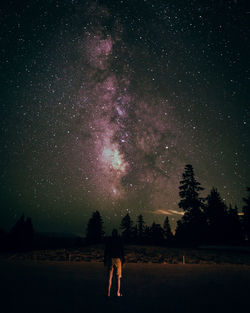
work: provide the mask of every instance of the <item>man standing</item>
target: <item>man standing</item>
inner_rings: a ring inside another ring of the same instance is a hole
[[[107,265],[109,278],[108,279],[108,297],[110,297],[110,293],[112,284],[113,272],[114,268],[116,269],[117,283],[117,293],[116,293],[118,297],[123,296],[120,292],[120,280],[122,276],[122,266],[124,262],[124,250],[123,245],[121,239],[118,235],[118,233],[117,229],[113,229],[112,233],[112,237],[108,238],[107,242],[106,243],[104,255],[104,265]]]

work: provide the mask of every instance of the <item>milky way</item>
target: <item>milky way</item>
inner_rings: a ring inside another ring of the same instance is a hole
[[[155,221],[162,223],[165,216],[169,215],[173,226],[182,213],[178,208],[178,187],[185,164],[191,163],[194,167],[197,178],[205,189],[204,196],[208,194],[212,186],[216,186],[227,203],[240,204],[249,180],[249,109],[246,102],[247,90],[247,55],[241,42],[249,43],[249,38],[246,6],[230,0],[225,4],[191,2],[190,6],[179,2],[168,4],[163,1],[105,1],[80,3],[76,1],[53,2],[29,6],[7,6],[5,10],[2,73],[6,87],[3,93],[4,121],[2,128],[3,148],[2,161],[3,167],[1,195],[5,204],[3,222],[10,226],[23,212],[33,218],[37,229],[83,232],[89,217],[95,209],[100,211],[108,228],[120,222],[121,217],[129,211],[133,219],[142,213],[149,224]],[[37,19],[30,19],[33,14]]]
[[[88,78],[79,96],[78,105],[82,107],[81,116],[86,124],[86,115],[89,114],[88,127],[84,132],[88,132],[88,141],[80,140],[80,150],[85,151],[84,147],[88,147],[84,154],[90,157],[84,157],[84,171],[88,172],[87,176],[89,192],[93,193],[100,201],[99,207],[106,201],[111,213],[118,208],[119,217],[127,211],[139,213],[141,211],[153,213],[154,209],[165,208],[170,199],[174,202],[171,196],[176,198],[177,190],[173,188],[177,182],[183,169],[176,150],[176,143],[181,144],[183,135],[173,114],[173,110],[167,102],[160,98],[153,99],[147,95],[137,96],[131,87],[129,64],[123,64],[121,48],[124,44],[122,36],[122,26],[118,27],[117,21],[115,27],[121,31],[112,30],[106,33],[99,25],[100,21],[105,23],[108,13],[100,15],[97,9],[97,24],[91,24],[91,30],[85,31],[83,43],[88,65]],[[113,61],[119,59],[119,72],[114,70]],[[87,171],[88,164],[92,165]]]

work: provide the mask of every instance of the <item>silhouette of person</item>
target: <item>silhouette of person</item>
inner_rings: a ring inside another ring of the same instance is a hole
[[[110,295],[111,290],[114,267],[116,271],[117,285],[117,290],[116,294],[118,297],[122,296],[121,292],[120,291],[120,280],[122,276],[122,266],[124,262],[124,251],[123,244],[121,239],[118,235],[118,233],[117,229],[113,229],[111,238],[109,237],[106,243],[104,255],[104,265],[106,265],[108,270],[108,297],[110,297]]]

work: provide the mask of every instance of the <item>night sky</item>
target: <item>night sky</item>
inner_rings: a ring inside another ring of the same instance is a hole
[[[179,196],[178,186],[186,164],[192,164],[197,179],[205,189],[202,195],[206,196],[214,185],[228,204],[242,206],[242,197],[246,195],[246,187],[250,185],[249,92],[250,10],[248,1],[212,0],[189,1],[165,0],[95,1],[34,0],[30,1],[5,1],[1,8],[1,26],[0,30],[1,52],[1,198],[0,227],[7,231],[22,215],[31,216],[36,231],[70,232],[83,235],[92,211],[99,210],[103,218],[106,231],[119,224],[121,219],[128,211],[134,221],[140,213],[150,225],[153,221],[161,223],[168,215],[173,227],[183,212],[178,208]]]

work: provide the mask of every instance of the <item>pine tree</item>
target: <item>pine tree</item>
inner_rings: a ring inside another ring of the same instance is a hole
[[[26,248],[30,249],[31,247],[32,249],[32,245],[34,238],[34,231],[31,218],[28,217],[25,222],[24,227],[24,232],[25,242]]]
[[[155,224],[157,223],[153,222],[150,230],[151,234],[151,240],[154,245],[159,245],[163,244],[164,240],[164,235],[163,230],[160,224]]]
[[[24,247],[25,243],[25,218],[23,213],[19,220],[15,223],[15,225],[11,228],[9,238],[10,236],[10,244],[11,248],[17,249],[21,249]]]
[[[128,213],[122,218],[120,227],[122,231],[122,236],[125,242],[130,242],[132,238],[133,232],[133,221],[131,219],[129,214]]]
[[[34,231],[32,223],[31,218],[27,217],[25,221],[25,219],[24,213],[11,229],[9,235],[9,243],[11,248],[15,249],[19,249],[23,250],[24,249],[31,248],[32,246],[33,241],[34,237]]]
[[[236,205],[234,209],[230,204],[228,211],[228,240],[232,243],[238,243],[242,241],[243,241],[243,233],[242,229],[241,224],[238,213],[238,209]]]
[[[245,203],[242,210],[244,215],[243,216],[243,223],[244,231],[245,235],[249,242],[250,242],[250,187],[248,187],[247,190],[249,194],[248,194],[247,198],[243,198],[243,200]]]
[[[94,243],[98,243],[102,242],[104,234],[103,227],[103,221],[99,211],[95,211],[89,221],[87,227],[86,241],[89,243],[93,244]]]
[[[140,214],[138,217],[137,222],[138,228],[137,226],[138,232],[138,238],[141,242],[143,240],[145,228],[145,223],[142,215]]]
[[[147,244],[151,244],[152,243],[151,232],[151,227],[150,227],[147,225],[145,225],[144,231],[144,235],[143,242]]]
[[[216,188],[212,188],[211,192],[210,193],[207,198],[207,204],[204,209],[206,218],[208,225],[208,241],[212,243],[224,243],[229,240],[228,239],[228,230],[229,232],[228,225],[228,216],[227,207]]]
[[[135,224],[132,228],[132,233],[131,238],[133,242],[137,242],[138,236],[138,226]]]
[[[202,188],[200,183],[195,179],[194,171],[192,165],[188,164],[185,167],[185,171],[183,174],[183,179],[180,183],[180,188],[179,186],[180,191],[179,193],[181,200],[178,205],[181,208],[186,212],[192,212],[195,210],[199,210],[202,208],[203,204],[203,199],[199,197],[199,192],[205,189],[203,188]]]
[[[163,228],[164,236],[167,241],[169,241],[173,239],[173,234],[171,230],[170,223],[169,225],[169,220],[168,216],[167,216],[164,221]]]
[[[188,242],[189,243],[196,243],[201,242],[204,238],[204,233],[206,226],[205,218],[203,211],[203,198],[199,198],[199,192],[204,190],[199,182],[195,178],[194,171],[192,165],[188,164],[185,166],[185,170],[182,176],[183,180],[180,182],[179,193],[181,200],[178,205],[184,210],[184,215],[181,220],[177,223],[176,236],[179,240]]]

